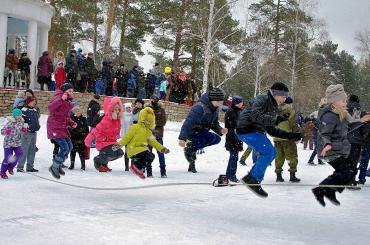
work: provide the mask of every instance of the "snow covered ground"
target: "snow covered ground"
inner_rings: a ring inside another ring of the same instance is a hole
[[[51,182],[23,173],[16,173],[7,180],[0,180],[0,244],[64,244],[195,244],[347,244],[369,244],[370,236],[370,220],[368,216],[370,188],[364,188],[360,191],[346,191],[338,197],[342,204],[339,208],[328,203],[326,208],[321,207],[313,197],[309,187],[285,186],[265,186],[270,196],[266,199],[258,198],[243,186],[215,188],[210,185],[184,186],[173,186],[121,191],[101,191],[80,189]],[[225,172],[228,156],[224,148],[224,138],[221,144],[206,149],[206,154],[198,155],[197,166],[198,174],[187,173],[187,162],[183,156],[182,150],[177,144],[180,123],[168,123],[165,132],[165,144],[172,152],[166,156],[168,179],[160,179],[157,159],[153,162],[155,179],[141,180],[129,172],[123,172],[124,164],[122,159],[109,164],[114,170],[110,173],[98,173],[93,167],[92,160],[87,161],[87,172],[80,172],[78,159],[76,170],[68,171],[61,181],[67,183],[91,187],[127,187],[169,183],[206,182],[210,183],[220,174]],[[302,179],[302,184],[316,184],[333,170],[329,165],[311,167],[306,164],[311,151],[305,151],[299,144],[299,163],[297,176]],[[46,116],[42,116],[41,120],[43,125],[38,137],[37,145],[40,149],[36,156],[35,167],[40,170],[39,175],[51,178],[47,169],[51,163],[52,145],[46,137]],[[269,167],[264,183],[274,183],[275,177],[274,168]],[[249,159],[248,166],[238,166],[237,176],[241,177],[247,173],[251,165]],[[284,178],[288,180],[288,172],[284,171]],[[92,151],[92,157],[97,153]],[[0,155],[3,159],[2,150]]]

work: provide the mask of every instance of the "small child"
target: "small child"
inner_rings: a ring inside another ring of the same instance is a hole
[[[24,172],[24,165],[27,159],[27,163],[26,172],[38,172],[38,170],[34,168],[34,161],[36,152],[36,148],[37,132],[40,128],[38,113],[35,107],[36,105],[36,97],[28,97],[26,100],[26,106],[22,108],[23,117],[26,125],[28,123],[28,132],[22,133],[22,145],[23,155],[20,159],[17,168],[17,172]]]
[[[121,133],[121,137],[123,137],[127,134],[129,127],[133,124],[133,120],[132,107],[131,103],[125,103],[124,106],[124,110],[122,119]],[[125,157],[125,171],[129,171],[129,159],[127,153],[127,148],[126,146]]]
[[[160,87],[160,100],[164,100],[166,99],[166,95],[168,82],[169,81],[165,80],[161,82]]]
[[[15,108],[22,109],[22,108],[25,104],[25,102],[26,96],[24,91],[18,91],[18,93],[16,97],[15,101],[13,105],[13,109]]]
[[[76,128],[69,128],[70,136],[71,134],[71,139],[73,146],[70,156],[71,163],[69,168],[70,170],[74,169],[75,158],[77,153],[79,154],[81,165],[81,170],[85,171],[85,151],[87,147],[85,146],[84,141],[89,132],[89,129],[87,123],[86,117],[83,116],[80,107],[75,107],[72,109],[73,115],[71,119],[78,124]]]
[[[56,83],[56,90],[60,90],[61,87],[65,82],[67,78],[63,62],[58,62],[58,66],[55,70],[54,76]]]
[[[27,132],[27,124],[24,124],[24,121],[22,117],[22,112],[19,108],[12,109],[12,117],[8,117],[8,122],[1,130],[1,135],[5,135],[4,140],[4,159],[1,166],[1,179],[8,179],[6,172],[8,171],[10,175],[14,174],[13,170],[23,153],[21,148],[22,143],[21,136],[22,132]]]
[[[158,151],[164,154],[169,153],[169,150],[158,142],[152,132],[155,127],[155,115],[153,109],[148,106],[140,111],[138,120],[138,124],[133,124],[129,129],[127,133],[113,148],[114,152],[122,147],[127,145],[127,153],[131,160],[131,164],[130,169],[134,174],[143,179],[145,179],[144,170],[147,164],[152,163],[155,157],[153,153],[148,150],[148,144],[155,148]]]

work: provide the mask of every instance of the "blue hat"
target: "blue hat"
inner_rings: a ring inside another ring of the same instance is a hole
[[[243,102],[243,98],[240,96],[233,96],[232,99],[232,105],[236,105],[242,103]]]
[[[22,111],[20,109],[16,108],[12,110],[12,115],[15,119],[17,116],[21,116],[22,115]]]
[[[73,88],[72,84],[68,83],[64,83],[60,88],[60,90],[64,92],[68,90],[69,89],[73,89]]]
[[[293,99],[291,97],[287,97],[284,103],[287,104],[292,104],[293,103]]]

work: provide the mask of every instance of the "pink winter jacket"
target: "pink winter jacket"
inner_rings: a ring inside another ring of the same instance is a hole
[[[57,91],[54,95],[48,106],[48,113],[49,113],[47,121],[47,136],[49,139],[60,138],[69,138],[70,136],[68,129],[68,127],[72,127],[72,125],[76,123],[70,118],[70,111],[72,110],[73,106],[71,102],[62,99],[63,91]]]
[[[121,101],[118,97],[111,98],[109,103],[104,103],[108,105],[104,109],[105,115],[101,122],[93,129],[85,139],[85,145],[90,146],[92,141],[95,136],[96,139],[96,149],[99,151],[104,148],[111,145],[116,144],[118,139],[120,138],[121,120],[123,108]],[[115,104],[119,104],[119,114],[117,120],[112,119],[112,112],[113,114]]]

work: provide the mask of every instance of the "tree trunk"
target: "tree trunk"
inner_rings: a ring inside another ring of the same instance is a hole
[[[95,56],[97,51],[98,34],[98,8],[97,3],[98,5],[98,0],[94,0],[94,17],[93,30],[94,28],[93,37],[93,52]]]
[[[191,75],[194,80],[196,77],[197,60],[197,44],[195,39],[194,37],[192,47],[192,51],[191,56],[192,54],[191,61]]]
[[[214,10],[215,0],[210,0],[210,10],[208,22],[207,37],[205,44],[204,63],[203,83],[202,88],[202,93],[204,93],[207,91],[208,87],[208,81],[209,65],[212,57],[211,56],[211,52],[212,32],[213,26]]]
[[[121,32],[119,48],[119,62],[122,63],[124,62],[124,50],[125,42],[124,44],[125,38],[125,34],[127,18],[128,6],[128,0],[124,0],[124,9],[122,21],[121,26]]]
[[[295,19],[294,40],[292,54],[292,59],[291,78],[291,85],[290,92],[293,97],[294,95],[294,91],[296,76],[296,57],[298,42],[298,6],[295,6]]]
[[[110,56],[111,51],[110,47],[111,41],[111,35],[114,22],[114,16],[116,4],[116,0],[110,0],[109,3],[108,16],[107,20],[107,24],[106,37],[104,47],[104,57],[106,58]]]
[[[174,50],[173,63],[174,63],[173,68],[174,71],[177,72],[180,64],[179,59],[179,55],[181,47],[181,43],[183,27],[183,23],[186,11],[187,0],[182,0],[181,6],[180,7],[179,14],[176,25],[176,33]]]
[[[277,8],[276,11],[275,30],[274,41],[274,66],[273,75],[275,81],[277,78],[277,63],[279,47],[280,39],[279,33],[280,31],[280,14],[281,0],[278,0],[276,8]]]

